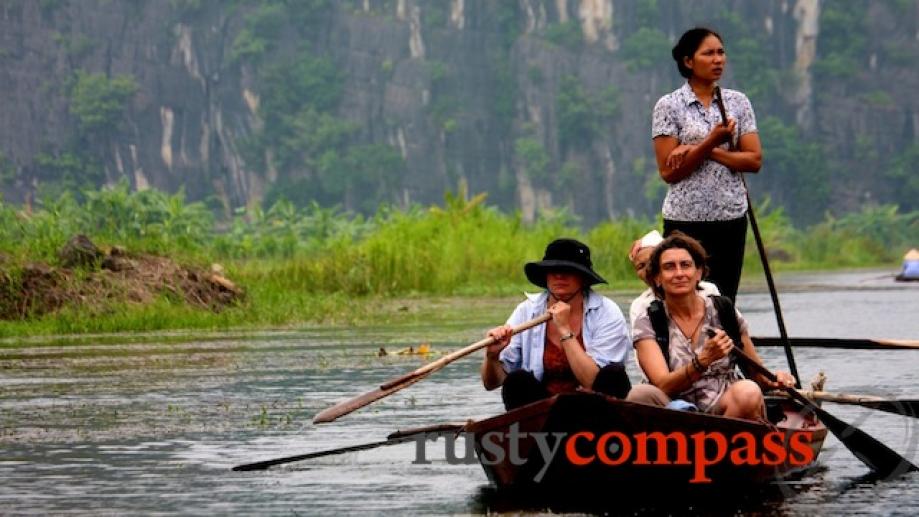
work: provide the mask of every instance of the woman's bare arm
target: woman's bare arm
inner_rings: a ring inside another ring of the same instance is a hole
[[[761,143],[757,133],[748,133],[740,136],[738,149],[733,151],[717,147],[712,149],[710,155],[711,159],[735,171],[748,172],[756,173],[760,170],[762,162],[762,156]]]
[[[701,375],[690,363],[671,372],[655,339],[642,339],[635,344],[635,349],[639,364],[651,384],[659,388],[672,398],[692,386],[694,382],[701,378]]]
[[[730,120],[728,126],[717,125],[702,142],[696,145],[688,146],[677,156],[670,156],[680,144],[676,137],[668,136],[660,136],[653,139],[655,155],[658,166],[659,173],[664,181],[670,184],[676,183],[686,178],[702,164],[710,155],[715,148],[730,137],[734,121]]]

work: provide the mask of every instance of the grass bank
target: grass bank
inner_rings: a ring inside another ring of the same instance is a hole
[[[19,319],[0,321],[0,337],[56,334],[283,326],[304,322],[354,323],[382,322],[402,316],[381,310],[391,299],[430,300],[440,297],[518,294],[529,287],[522,273],[523,262],[540,259],[547,242],[562,235],[578,238],[591,245],[596,269],[610,281],[610,289],[639,289],[625,255],[633,239],[660,223],[648,220],[620,219],[584,229],[565,211],[543,214],[535,223],[524,223],[519,214],[506,214],[486,204],[484,195],[446,194],[443,206],[400,210],[384,207],[369,219],[315,206],[299,208],[282,201],[269,208],[238,212],[230,221],[217,221],[202,203],[187,203],[181,193],[170,195],[155,191],[132,192],[123,184],[113,188],[50,200],[31,211],[0,202],[0,303],[22,303],[21,286],[15,282],[25,265],[36,261],[59,267],[58,251],[73,234],[86,234],[102,247],[121,246],[131,251],[162,255],[203,269],[220,262],[228,277],[245,290],[245,297],[235,305],[216,312],[192,306],[166,292],[148,303],[71,300],[54,313],[32,316],[27,306]],[[880,206],[840,218],[830,218],[810,228],[796,229],[780,209],[764,204],[758,210],[760,225],[776,271],[887,266],[896,267],[904,250],[919,243],[919,213],[900,214],[894,206]],[[748,239],[745,276],[755,275],[760,267],[752,237]]]

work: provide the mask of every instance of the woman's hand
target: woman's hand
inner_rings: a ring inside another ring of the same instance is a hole
[[[559,301],[549,307],[548,311],[552,316],[552,320],[556,327],[563,334],[564,334],[570,331],[569,325],[570,309],[570,305],[561,301]]]
[[[795,385],[795,379],[790,373],[783,371],[776,371],[775,375],[777,379],[777,382],[773,382],[767,379],[766,379],[764,383],[766,387],[774,389],[781,389],[785,387],[793,388]]]
[[[709,337],[705,342],[702,351],[698,354],[699,360],[704,367],[708,368],[712,363],[729,355],[734,346],[733,340],[721,329],[716,329],[713,334],[709,333]]]
[[[676,146],[666,159],[666,165],[672,170],[678,169],[683,164],[684,160],[691,150],[695,148],[696,146],[692,144],[683,144]]]
[[[511,325],[504,325],[502,326],[496,327],[486,332],[486,337],[491,337],[495,339],[495,343],[486,347],[486,357],[493,360],[498,359],[501,352],[509,343],[513,333]]]
[[[732,140],[734,131],[736,126],[736,120],[729,117],[727,125],[718,124],[713,128],[709,134],[709,136],[715,144],[717,146],[725,142],[729,142]]]

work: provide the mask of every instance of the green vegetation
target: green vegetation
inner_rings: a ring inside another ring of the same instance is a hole
[[[768,150],[768,159],[764,162],[763,173],[750,181],[761,181],[768,182],[775,201],[795,220],[810,223],[819,222],[830,196],[831,172],[824,152],[820,146],[803,138],[797,126],[784,124],[779,118],[770,116],[761,120],[758,125],[759,132],[763,147]]]
[[[265,3],[246,18],[246,23],[242,30],[236,35],[232,45],[230,57],[233,61],[248,60],[257,60],[267,51],[271,50],[279,33],[286,21],[286,13],[283,5],[271,3]]]
[[[78,60],[88,55],[95,47],[93,40],[84,34],[74,34],[69,37],[59,33],[54,33],[54,41],[64,50],[68,57]]]
[[[620,107],[619,90],[614,86],[609,86],[597,95],[592,95],[588,93],[577,77],[569,75],[562,77],[556,98],[557,116],[558,121],[557,128],[560,144],[564,150],[579,148],[584,149],[589,148],[593,140],[600,135],[605,123],[610,126],[618,114]]]
[[[919,210],[919,169],[919,144],[913,144],[894,157],[889,168],[885,173],[885,177],[894,191],[898,193],[896,198],[902,200],[901,205],[905,210]]]
[[[577,227],[565,212],[544,216],[532,226],[523,223],[518,215],[507,215],[485,204],[485,195],[447,194],[443,206],[397,210],[382,208],[370,219],[312,205],[300,210],[284,200],[267,209],[237,214],[228,229],[221,230],[201,203],[186,203],[182,194],[169,195],[153,190],[131,193],[123,183],[114,189],[84,192],[82,203],[69,196],[46,201],[29,215],[8,204],[0,204],[0,280],[15,277],[26,262],[38,260],[57,265],[57,251],[72,234],[85,233],[102,246],[122,245],[133,251],[153,252],[187,262],[205,264],[216,261],[225,265],[227,276],[246,290],[245,300],[216,314],[164,296],[150,304],[122,304],[98,313],[69,308],[37,319],[0,323],[0,336],[45,333],[98,332],[176,328],[227,328],[237,326],[274,326],[306,321],[355,321],[373,312],[381,297],[514,294],[530,288],[520,270],[523,263],[540,257],[547,242],[562,235],[582,239],[592,247],[597,270],[609,280],[612,288],[639,288],[625,255],[633,239],[657,223],[631,219],[603,223],[586,231]],[[783,211],[765,204],[757,209],[764,236],[771,251],[782,250],[784,260],[773,264],[778,270],[894,264],[905,246],[919,238],[919,212],[899,213],[895,206],[882,206],[840,218],[829,218],[803,231],[793,227]],[[757,271],[758,262],[751,238],[746,271]],[[6,300],[0,288],[0,303]]]
[[[94,156],[84,152],[66,150],[55,154],[47,152],[40,152],[35,157],[35,162],[39,167],[40,172],[36,177],[41,180],[39,188],[42,197],[56,198],[70,192],[77,192],[83,189],[92,188],[102,182],[104,172],[102,167]]]
[[[814,64],[815,72],[835,79],[849,79],[857,77],[866,57],[867,39],[867,3],[863,0],[846,0],[828,3],[821,9],[820,20],[820,31],[817,44],[819,58]]]
[[[14,166],[4,154],[5,153],[0,152],[0,186],[5,186],[11,184],[15,179],[16,175],[16,171]]]
[[[103,74],[92,74],[79,69],[74,76],[73,85],[70,91],[70,111],[76,118],[82,130],[88,133],[100,131],[114,131],[124,111],[127,102],[137,90],[137,85],[132,76],[118,76],[110,79]]]
[[[558,112],[558,132],[560,144],[565,148],[572,147],[588,147],[598,131],[596,113],[593,108],[591,100],[577,77],[568,75],[562,78],[559,88],[556,101]]]
[[[432,99],[426,110],[436,126],[448,133],[456,129],[456,117],[460,109],[460,103],[455,92],[456,79],[454,71],[445,63],[435,60],[431,60],[426,63],[431,86],[431,95]]]
[[[876,90],[863,94],[862,98],[870,105],[882,108],[892,108],[896,106],[896,103],[892,96],[887,92],[882,90]]]
[[[544,32],[544,38],[548,41],[556,45],[573,51],[577,50],[583,46],[583,34],[580,24],[576,21],[568,21],[563,23],[558,23],[550,25]]]
[[[550,158],[548,153],[543,146],[537,139],[530,137],[524,137],[515,140],[515,158],[522,164],[529,178],[534,181],[541,182],[545,181],[548,177],[548,169],[550,162]]]
[[[258,114],[261,122],[250,136],[241,143],[242,153],[249,168],[262,171],[272,169],[278,171],[278,179],[270,185],[265,200],[271,205],[285,198],[302,207],[316,202],[323,206],[343,205],[349,210],[372,214],[380,202],[394,197],[404,165],[400,154],[387,145],[364,141],[360,125],[338,116],[336,112],[343,94],[344,79],[336,63],[312,50],[308,37],[329,8],[334,5],[326,0],[265,0],[239,2],[246,10],[245,24],[234,40],[231,53],[233,62],[250,64],[256,69],[259,100]],[[285,31],[295,31],[307,41],[291,53],[276,51]],[[449,116],[452,109],[442,97],[435,107],[439,122],[446,129],[456,126]],[[381,73],[390,74],[394,64],[388,59],[381,64]]]
[[[625,39],[618,54],[632,71],[652,68],[666,62],[662,57],[670,56],[671,43],[668,37],[661,30],[645,27],[641,27]]]

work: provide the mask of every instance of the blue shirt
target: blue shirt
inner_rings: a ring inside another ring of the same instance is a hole
[[[609,298],[588,290],[585,298],[581,332],[586,352],[601,368],[612,362],[624,363],[631,346],[631,341],[628,326],[619,307]],[[513,336],[508,346],[503,349],[499,357],[506,372],[523,369],[532,373],[536,379],[541,381],[543,376],[543,358],[546,339],[546,325],[542,324]],[[548,291],[533,295],[527,294],[527,300],[519,304],[507,321],[508,325],[515,326],[544,314],[547,309]]]
[[[903,266],[902,275],[907,278],[919,278],[919,260],[907,260],[903,262]]]

